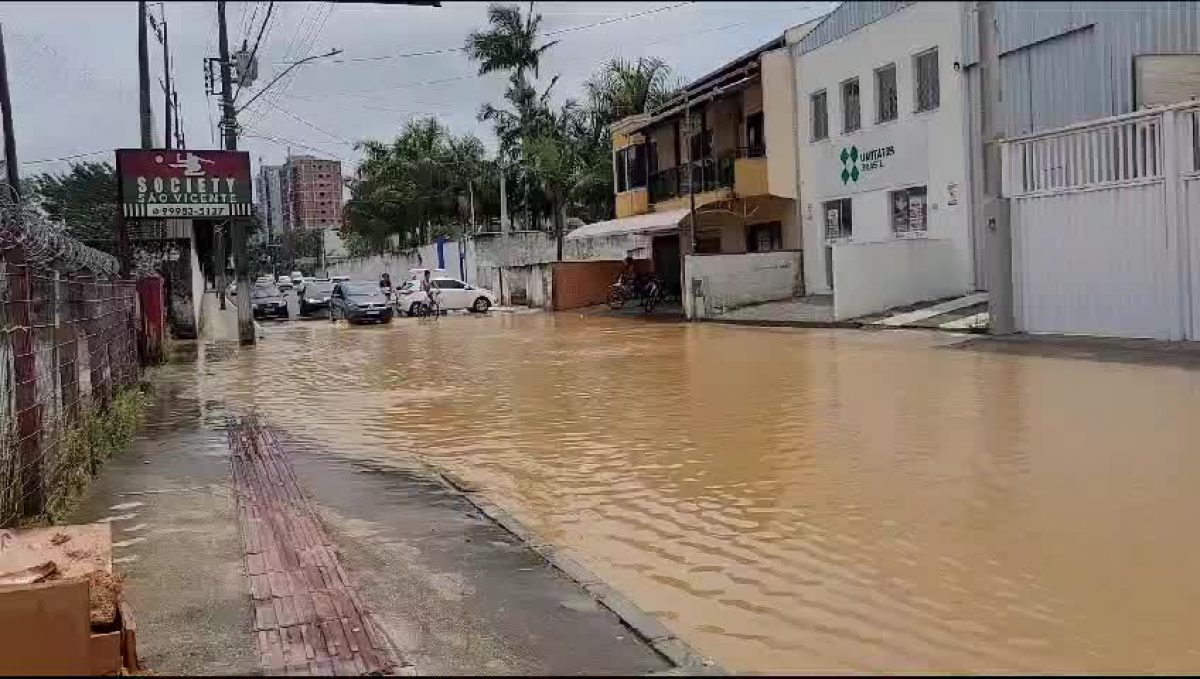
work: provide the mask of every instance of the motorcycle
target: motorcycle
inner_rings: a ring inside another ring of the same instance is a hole
[[[621,309],[627,301],[640,298],[645,313],[650,314],[662,297],[662,285],[657,276],[651,275],[640,281],[630,281],[624,278],[620,279],[610,287],[607,302],[610,308],[615,311]]]

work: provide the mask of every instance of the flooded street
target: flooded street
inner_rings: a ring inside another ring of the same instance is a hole
[[[411,464],[411,454],[470,481],[552,543],[565,548],[699,649],[733,671],[1189,671],[1200,667],[1200,550],[1194,524],[1200,513],[1200,372],[1173,368],[992,354],[943,348],[953,338],[923,333],[755,329],[536,314],[455,317],[361,329],[320,322],[268,325],[268,337],[255,348],[220,347],[221,360],[198,360],[197,399],[228,399],[239,408],[255,407],[274,423],[348,454]]]

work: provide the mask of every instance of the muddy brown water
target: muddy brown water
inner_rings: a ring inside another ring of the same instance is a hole
[[[704,653],[735,671],[1193,671],[1200,668],[1200,549],[1195,530],[1200,501],[1200,371],[950,350],[945,334],[832,330],[770,330],[541,314],[398,321],[390,327],[354,328],[320,322],[268,326],[268,337],[255,348],[200,351],[198,396],[256,408],[276,423],[353,455],[404,462],[413,455],[470,481],[552,543],[568,549]]]

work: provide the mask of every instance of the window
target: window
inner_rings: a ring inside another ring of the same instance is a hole
[[[938,54],[936,48],[914,56],[914,77],[916,112],[936,109],[940,103],[940,97],[938,71]]]
[[[875,71],[876,117],[876,122],[884,122],[896,120],[898,116],[898,107],[896,73],[896,64],[890,64]]]
[[[828,122],[827,99],[826,92],[823,90],[811,95],[810,113],[812,130],[811,135],[813,141],[820,140],[828,138]]]
[[[625,149],[619,149],[614,156],[614,170],[616,181],[616,191],[619,193],[627,190],[627,167],[625,157]]]
[[[892,208],[892,216],[891,220],[893,233],[897,236],[904,236],[910,234],[923,235],[927,229],[927,187],[921,186],[891,192],[890,196]]]
[[[615,156],[617,184],[617,192],[623,192],[646,187],[645,149],[644,145],[635,145],[618,150]]]
[[[767,252],[782,249],[781,222],[776,221],[767,223],[754,225],[747,227],[747,244],[746,248],[748,252]]]
[[[630,189],[646,188],[646,165],[645,146],[640,144],[626,148],[627,160],[629,167],[627,173]]]
[[[764,125],[764,116],[762,111],[749,115],[746,121],[746,157],[761,157],[765,155]]]
[[[843,117],[843,132],[847,133],[855,131],[861,128],[860,94],[858,78],[844,81],[841,86]]]
[[[465,288],[465,284],[459,281],[451,279],[435,279],[431,282],[434,287],[441,289],[461,289]]]
[[[848,238],[852,236],[852,205],[850,197],[826,202],[822,205],[826,226],[826,239],[831,240],[835,239]]]

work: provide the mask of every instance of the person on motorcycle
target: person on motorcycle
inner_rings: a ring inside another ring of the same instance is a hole
[[[383,272],[380,277],[379,284],[381,291],[385,296],[386,298],[390,299],[392,291],[392,285],[389,274],[387,272]]]

